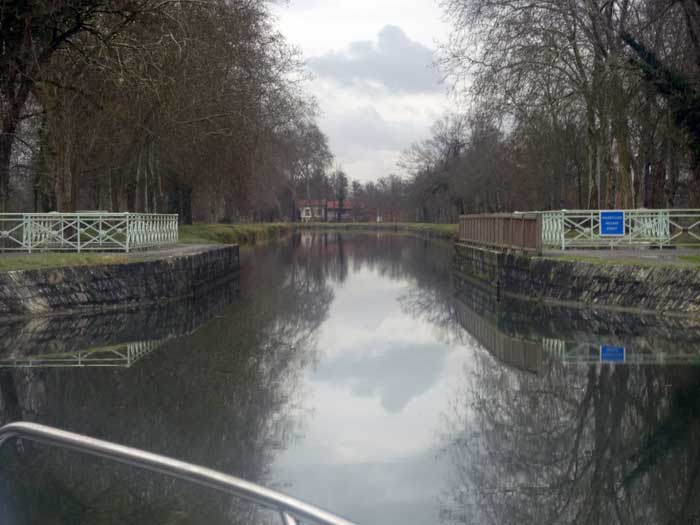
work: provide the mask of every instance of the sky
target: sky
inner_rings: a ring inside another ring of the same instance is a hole
[[[438,70],[433,67],[434,52],[439,42],[445,39],[449,29],[435,0],[290,0],[275,7],[280,29],[290,42],[302,51],[308,70],[314,75],[307,88],[318,100],[321,112],[319,125],[328,138],[337,163],[341,165],[350,178],[366,182],[393,173],[401,174],[396,165],[401,152],[414,142],[428,137],[430,127],[447,109],[448,98]]]

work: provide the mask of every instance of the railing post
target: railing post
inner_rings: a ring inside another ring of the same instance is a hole
[[[76,215],[76,220],[77,242],[77,250],[79,254],[81,251],[81,219],[80,215]]]
[[[104,222],[103,216],[99,216],[97,219],[98,223],[98,245],[101,249],[104,245],[103,230],[103,220]]]
[[[566,251],[566,227],[565,212],[561,210],[560,214],[559,223],[561,235],[561,247],[562,251]]]
[[[130,214],[126,212],[126,220],[125,224],[126,236],[126,243],[125,248],[127,253],[129,253],[130,249],[130,238],[131,234],[130,229]]]
[[[509,244],[514,245],[516,245],[515,240],[514,227],[515,223],[514,218],[512,215],[509,217],[510,229],[510,235]]]
[[[26,243],[25,247],[29,248],[28,249],[29,253],[32,253],[32,225],[31,227],[32,222],[31,217],[25,214],[23,217],[23,239]]]

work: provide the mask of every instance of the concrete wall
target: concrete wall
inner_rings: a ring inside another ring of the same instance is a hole
[[[625,265],[610,265],[563,261],[540,257],[531,257],[492,251],[456,243],[453,270],[476,278],[502,295],[508,295],[535,300],[577,304],[585,306],[599,306],[632,309],[640,311],[691,314],[700,314],[700,271],[691,268],[673,267],[648,267]]]
[[[5,317],[72,312],[120,309],[143,305],[161,303],[194,296],[198,289],[234,275],[240,267],[238,246],[206,247],[197,252],[126,264],[0,272],[0,315]]]

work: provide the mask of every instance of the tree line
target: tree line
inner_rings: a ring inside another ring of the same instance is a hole
[[[296,219],[298,199],[353,200],[368,209],[381,209],[407,220],[451,222],[463,213],[566,208],[700,207],[700,0],[441,0],[440,4],[453,28],[436,59],[455,97],[455,110],[435,123],[429,137],[404,151],[395,173],[361,185],[335,166],[327,138],[318,128],[316,102],[302,89],[306,75],[299,53],[278,31],[268,3],[255,0],[70,0],[29,2],[0,0],[0,211],[107,210],[179,213],[185,222]]]
[[[316,102],[301,88],[306,77],[299,54],[277,30],[267,2],[252,0],[128,0],[116,2],[106,0],[6,1],[0,3],[0,211],[65,211],[88,210],[178,212],[184,220],[223,221],[275,218],[292,215],[297,191],[310,179],[331,168],[332,156],[325,136],[316,125]]]
[[[700,0],[458,0],[441,0],[441,5],[453,28],[437,59],[459,104],[469,109],[444,116],[435,124],[429,138],[408,148],[399,164],[406,176],[401,205],[409,219],[452,222],[461,213],[568,208],[700,207]]]

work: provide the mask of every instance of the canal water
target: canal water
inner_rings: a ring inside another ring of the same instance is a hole
[[[34,421],[193,462],[273,487],[366,525],[465,523],[700,523],[700,322],[639,316],[622,312],[566,309],[497,298],[493,291],[450,271],[450,245],[391,234],[307,233],[243,251],[241,276],[187,302],[111,314],[0,322],[0,422]],[[134,468],[30,442],[10,441],[0,449],[0,523],[7,524],[259,524],[275,523],[278,517],[206,489]]]

